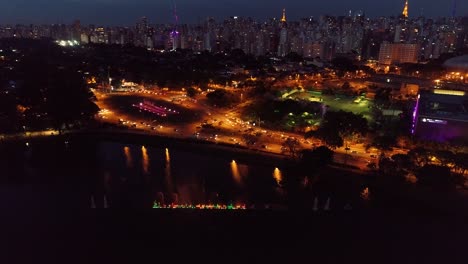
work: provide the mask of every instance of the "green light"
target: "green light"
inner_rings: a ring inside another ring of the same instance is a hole
[[[191,209],[212,210],[245,210],[247,206],[243,205],[238,205],[234,206],[232,203],[227,205],[225,204],[199,204],[195,205],[191,204],[176,204],[162,205],[158,202],[154,201],[153,206],[152,208],[157,209]]]

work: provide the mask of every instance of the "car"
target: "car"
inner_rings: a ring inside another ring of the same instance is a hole
[[[372,158],[376,158],[376,155],[373,154],[369,156]]]
[[[345,150],[348,151],[351,149],[348,147],[346,147]]]
[[[352,151],[353,154],[357,154],[357,151],[355,150]]]
[[[269,148],[265,145],[260,146],[264,149],[265,149]]]
[[[152,130],[156,130],[156,127],[152,126],[151,129]]]

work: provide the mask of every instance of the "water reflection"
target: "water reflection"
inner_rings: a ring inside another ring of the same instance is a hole
[[[104,174],[104,187],[106,191],[111,191],[111,176],[109,171],[105,171]]]
[[[231,165],[231,172],[232,176],[237,183],[240,184],[241,184],[242,180],[239,170],[238,166],[235,160],[232,160]]]
[[[164,167],[165,178],[166,184],[168,191],[172,192],[173,191],[172,182],[171,170],[170,157],[169,149],[167,147],[165,150],[165,169]]]
[[[364,200],[368,201],[370,198],[370,192],[368,187],[366,187],[361,193],[361,198]]]
[[[282,174],[280,170],[276,167],[273,172],[273,177],[276,181],[279,186],[281,186],[282,182]]]
[[[149,172],[149,157],[147,151],[147,150],[143,145],[141,149],[142,151],[142,164],[143,172],[146,174],[150,173]]]
[[[129,168],[133,167],[133,162],[130,150],[131,149],[127,146],[125,146],[124,149],[125,156],[127,168]]]
[[[167,147],[165,150],[166,163],[169,163],[170,161],[170,157],[169,150]]]

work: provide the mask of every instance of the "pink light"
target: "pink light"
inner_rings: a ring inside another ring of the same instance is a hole
[[[417,117],[417,113],[419,109],[418,110],[419,106],[420,94],[418,94],[417,102],[416,103],[413,113],[412,126],[411,130],[411,134],[414,135],[416,130]]]

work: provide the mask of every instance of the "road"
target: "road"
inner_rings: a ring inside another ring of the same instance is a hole
[[[310,149],[321,144],[319,140],[313,139],[305,140],[301,134],[267,129],[243,121],[240,117],[240,109],[251,102],[246,101],[231,109],[221,109],[210,106],[205,103],[201,94],[195,99],[186,98],[183,92],[155,92],[138,90],[131,92],[110,94],[94,91],[97,98],[97,103],[100,108],[99,119],[104,122],[115,124],[121,123],[129,128],[165,136],[180,138],[197,138],[201,140],[231,144],[237,144],[246,146],[243,135],[247,133],[253,134],[257,133],[261,135],[255,145],[249,145],[250,148],[284,155],[283,144],[287,138],[296,138],[300,144],[299,149]],[[109,97],[122,95],[137,96],[160,101],[162,100],[193,112],[197,114],[197,121],[167,124],[163,122],[155,122],[147,118],[128,113],[119,109],[114,109],[108,102]],[[335,149],[335,162],[349,165],[366,170],[369,163],[375,162],[378,154],[376,150],[369,152],[362,143],[355,145],[350,145],[349,150],[342,148]],[[387,154],[405,153],[408,151],[399,149]],[[211,125],[214,129],[205,129],[206,125]]]
[[[38,131],[30,132],[28,131],[20,133],[10,134],[0,134],[0,140],[7,140],[20,138],[39,137],[49,136],[58,135],[60,131],[56,130],[50,129],[48,130]]]

